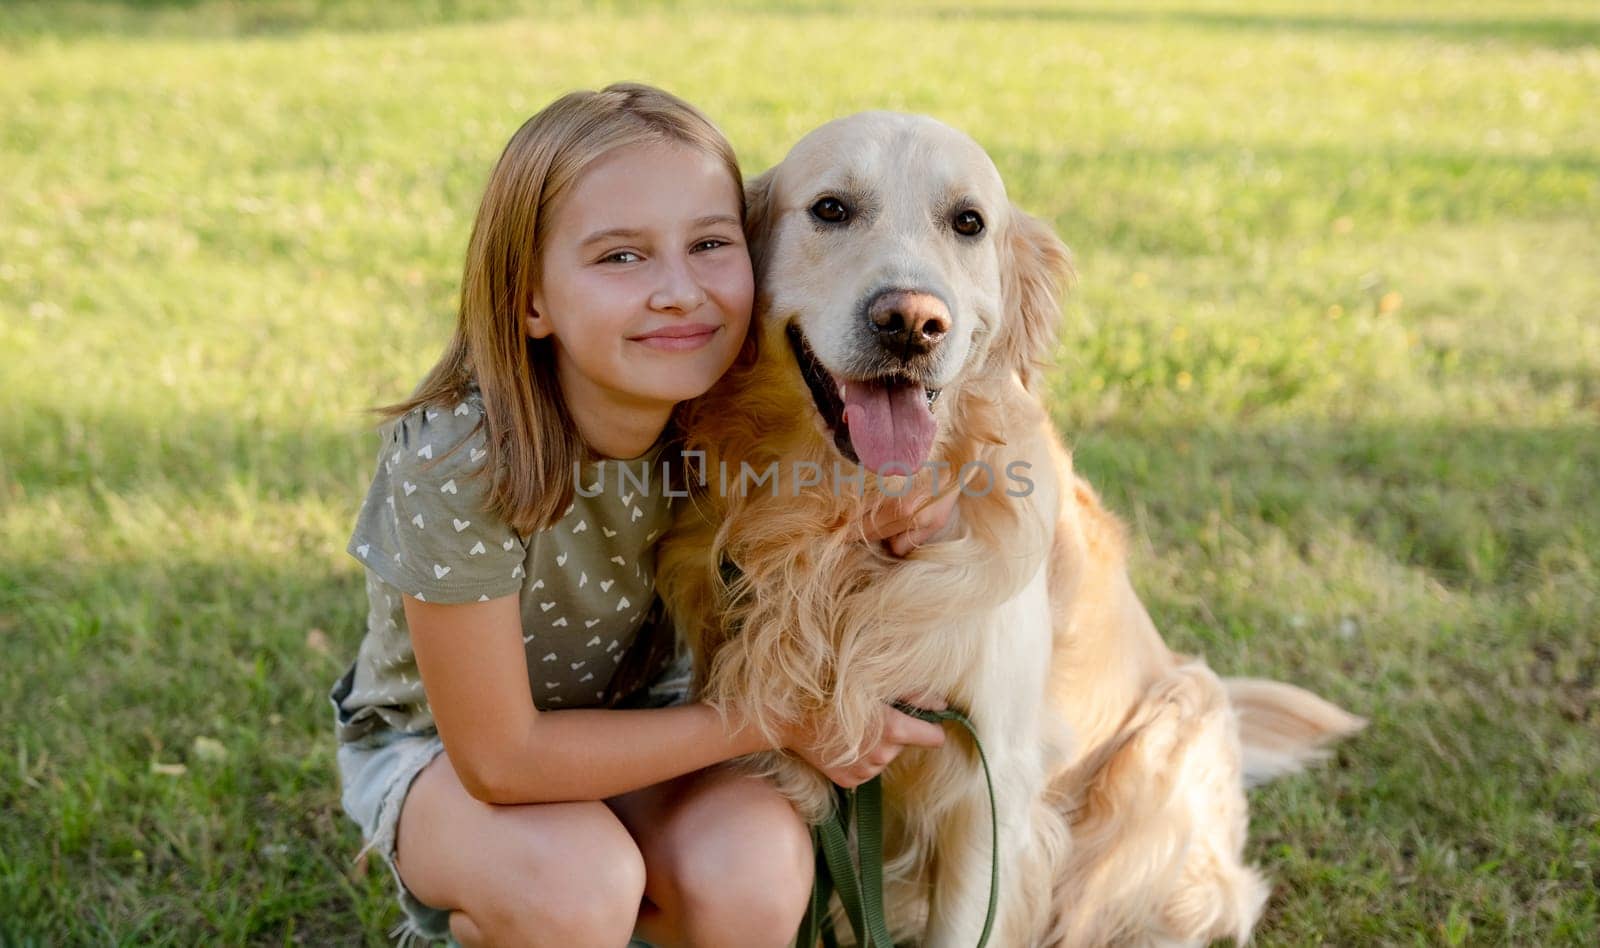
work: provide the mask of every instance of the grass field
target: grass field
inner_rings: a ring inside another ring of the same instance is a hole
[[[832,116],[874,106],[929,113],[968,130],[990,150],[1020,204],[1049,219],[1076,252],[1081,282],[1067,308],[1053,407],[1080,463],[1134,530],[1136,582],[1168,639],[1224,670],[1299,681],[1373,721],[1324,768],[1255,793],[1252,853],[1276,878],[1262,944],[1597,944],[1600,912],[1600,23],[1593,3],[1469,2],[948,3],[907,13],[897,4],[616,3],[593,9],[487,1],[200,3],[10,3],[0,8],[0,848],[0,944],[380,943],[396,916],[385,872],[352,870],[359,839],[338,808],[326,688],[355,650],[363,625],[358,565],[341,552],[370,472],[366,408],[405,395],[447,338],[469,222],[488,169],[514,127],[558,92],[630,77],[667,85],[720,120],[752,172],[772,164],[802,132]]]

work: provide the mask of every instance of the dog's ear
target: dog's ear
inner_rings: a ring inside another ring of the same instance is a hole
[[[1049,226],[1012,205],[1009,224],[1000,251],[1004,313],[989,359],[991,367],[998,372],[1016,371],[1027,389],[1032,390],[1038,372],[1052,356],[1058,338],[1061,296],[1074,277],[1070,252]]]
[[[745,234],[754,269],[759,280],[770,240],[772,216],[771,200],[775,169],[768,170],[745,184]]]
[[[752,322],[743,344],[733,363],[735,367],[748,368],[754,366],[759,358],[759,342],[761,333],[758,319],[764,308],[761,298],[761,282],[766,258],[770,244],[770,234],[772,222],[771,196],[775,171],[770,170],[745,183],[745,217],[744,230],[756,282],[757,297]]]

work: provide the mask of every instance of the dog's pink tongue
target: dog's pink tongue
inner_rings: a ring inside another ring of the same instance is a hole
[[[852,445],[863,466],[880,474],[909,474],[919,469],[926,460],[932,447],[936,427],[922,385],[908,382],[883,383],[851,381],[846,386],[844,415]],[[898,465],[894,470],[884,471],[885,467],[892,464]]]

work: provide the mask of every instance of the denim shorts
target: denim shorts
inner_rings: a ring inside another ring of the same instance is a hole
[[[403,945],[449,938],[449,912],[422,903],[407,889],[396,868],[396,837],[401,807],[413,780],[444,748],[437,734],[425,735],[388,731],[363,742],[340,744],[337,753],[337,764],[342,787],[341,800],[345,812],[359,825],[366,844],[361,853],[378,852],[393,872],[405,918],[389,935]]]
[[[404,918],[390,934],[401,946],[443,940],[456,945],[449,933],[449,911],[424,904],[406,887],[396,868],[396,839],[401,809],[412,782],[444,749],[437,732],[417,733],[378,729],[359,739],[341,743],[336,751],[343,809],[359,826],[366,844],[356,858],[375,850],[392,869]],[[630,707],[655,708],[682,704],[688,700],[691,661],[681,655],[627,703]],[[340,720],[340,704],[351,688],[353,667],[336,683],[329,697],[337,724]]]

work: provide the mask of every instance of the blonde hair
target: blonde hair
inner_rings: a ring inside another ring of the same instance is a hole
[[[617,83],[598,91],[578,91],[562,96],[525,122],[511,138],[492,171],[474,223],[465,262],[457,328],[444,353],[409,399],[376,410],[389,420],[421,406],[452,404],[465,397],[474,380],[481,391],[485,412],[489,508],[521,533],[528,534],[557,523],[574,495],[573,467],[592,458],[572,421],[557,381],[553,339],[529,339],[524,328],[537,284],[543,237],[559,204],[591,163],[619,147],[673,143],[702,151],[722,162],[734,182],[744,216],[743,182],[735,154],[725,136],[697,108],[663,90],[639,83]]]

